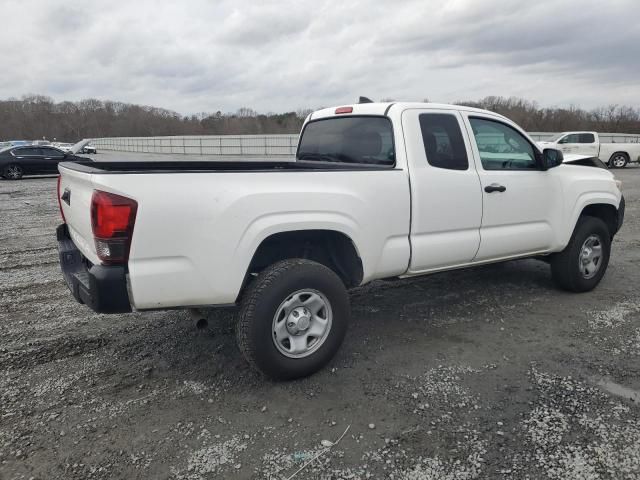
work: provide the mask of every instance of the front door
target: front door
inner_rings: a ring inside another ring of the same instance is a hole
[[[411,176],[411,257],[409,273],[417,273],[470,263],[475,256],[480,243],[479,231],[482,215],[482,195],[478,176],[470,148],[469,138],[463,132],[462,116],[456,110],[410,109],[403,113],[402,122]]]
[[[584,132],[580,133],[571,133],[562,138],[558,141],[557,146],[564,154],[574,154],[596,156],[598,155],[598,144],[596,143],[595,134],[588,132]]]
[[[557,148],[566,154],[572,153],[576,153],[578,145],[579,135],[576,133],[566,135],[557,142]]]
[[[520,131],[500,118],[478,113],[465,113],[467,127],[474,139],[473,152],[479,164],[478,172],[482,186],[483,206],[482,224],[480,230],[481,242],[475,261],[479,262],[548,251],[554,244],[554,226],[561,220],[559,216],[563,208],[560,182],[551,173],[540,168],[540,154],[532,142]]]

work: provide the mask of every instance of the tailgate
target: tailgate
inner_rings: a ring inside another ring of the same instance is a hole
[[[94,189],[91,174],[69,169],[60,164],[60,203],[67,225],[70,237],[79,250],[91,263],[96,264],[100,263],[96,253],[91,223],[91,201]]]

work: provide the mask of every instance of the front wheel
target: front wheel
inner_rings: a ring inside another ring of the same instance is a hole
[[[321,264],[303,259],[288,259],[269,266],[255,279],[244,295],[236,327],[237,341],[240,349],[250,364],[272,379],[285,380],[308,376],[325,366],[337,352],[345,336],[350,315],[349,298],[343,282],[333,271]]]
[[[21,179],[24,173],[23,169],[20,165],[16,164],[11,164],[4,167],[3,174],[4,178],[11,180],[17,180]]]
[[[621,152],[618,152],[611,156],[609,163],[609,166],[613,168],[625,168],[629,160],[626,154]]]
[[[556,283],[563,289],[575,292],[584,292],[589,291],[596,287],[606,272],[610,256],[611,242],[610,233],[605,223],[599,218],[585,216],[580,218],[568,245],[563,251],[553,256],[551,260],[552,275]]]

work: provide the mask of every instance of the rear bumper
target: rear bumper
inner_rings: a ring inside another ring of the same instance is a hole
[[[97,313],[121,313],[132,312],[126,282],[126,268],[122,266],[113,266],[93,265],[84,258],[71,239],[66,224],[57,226],[56,232],[60,264],[64,278],[75,299],[80,303],[85,304]]]

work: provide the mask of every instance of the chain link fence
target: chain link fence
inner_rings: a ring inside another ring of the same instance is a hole
[[[100,151],[111,151],[181,155],[258,156],[290,156],[295,155],[298,141],[298,133],[288,135],[236,135],[175,136],[141,137],[121,137],[99,138],[92,139],[92,144]],[[604,143],[640,143],[640,135],[608,133],[600,133],[600,141]],[[557,134],[551,132],[530,132],[529,135],[536,141],[546,140]]]
[[[299,135],[252,135],[230,136],[226,135],[216,136],[174,136],[152,137],[117,137],[92,139],[92,145],[99,150],[146,153],[196,155],[245,156],[249,155],[264,156],[282,156],[295,155]]]

